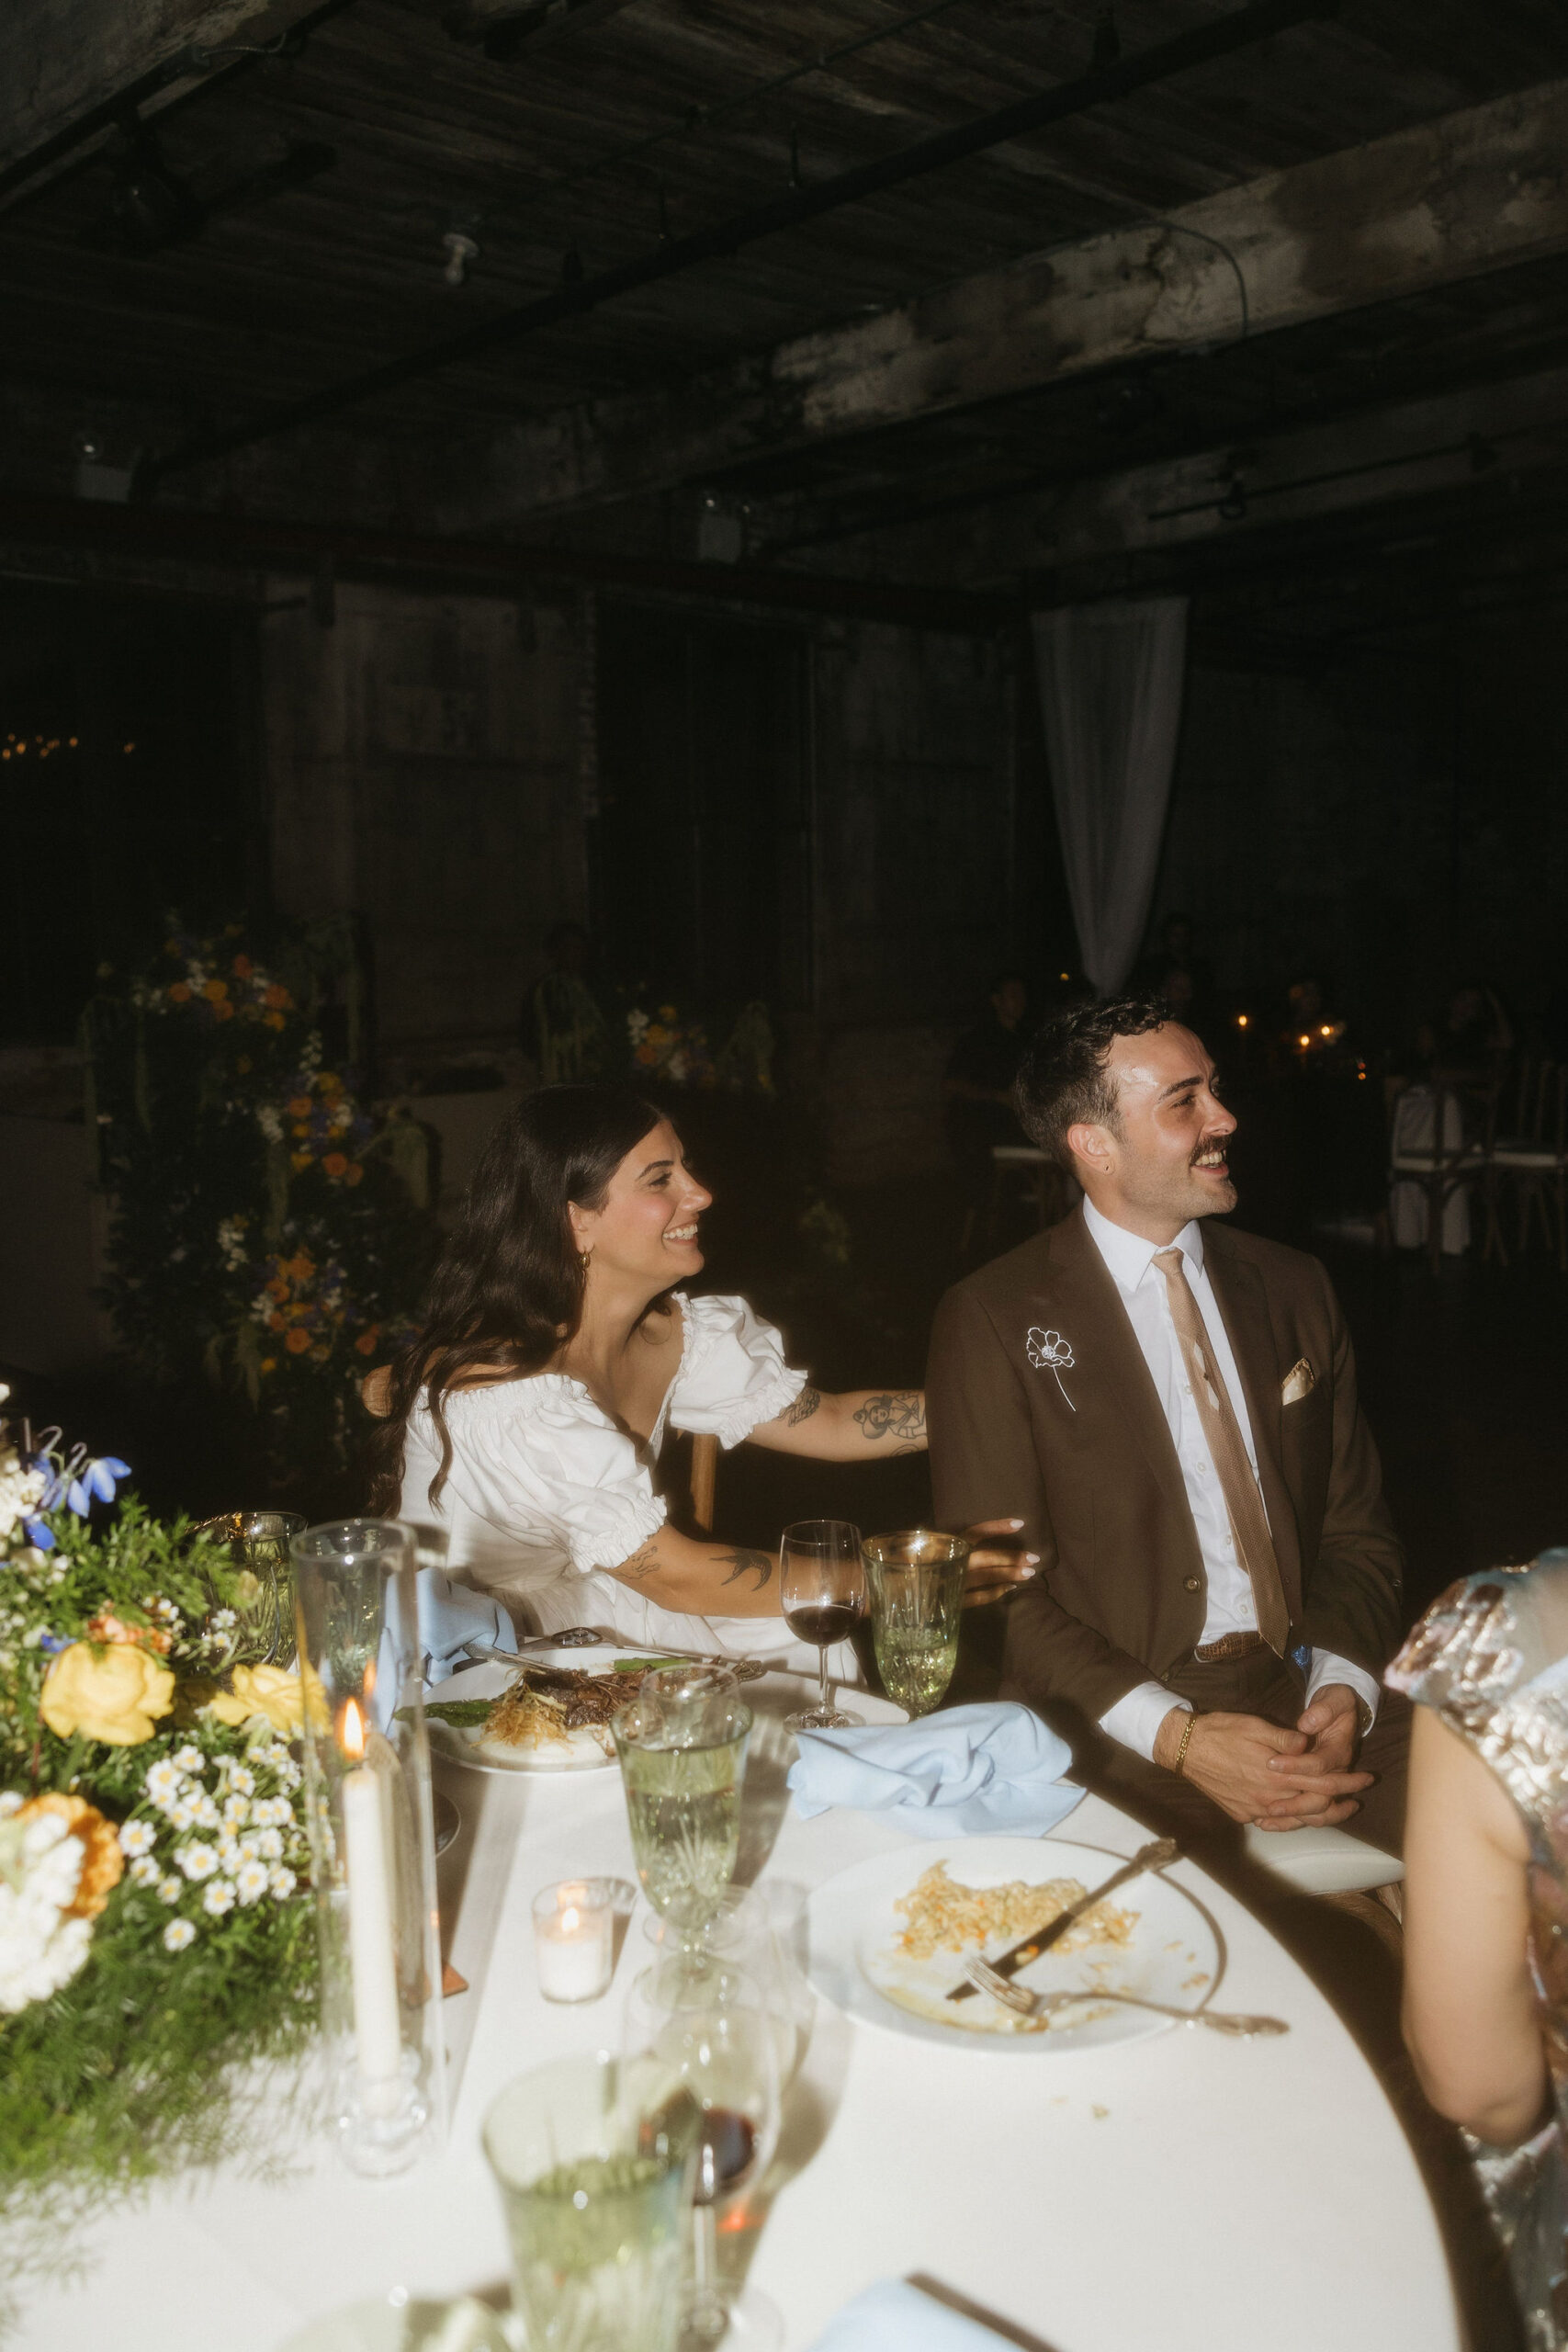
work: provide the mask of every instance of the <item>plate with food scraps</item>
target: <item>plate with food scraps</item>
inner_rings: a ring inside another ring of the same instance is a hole
[[[946,1995],[964,1978],[966,1959],[979,1954],[993,1962],[1111,1876],[1124,1858],[1102,1849],[1057,1838],[979,1838],[921,1841],[855,1864],[818,1888],[809,1900],[810,1980],[817,1992],[860,2022],[914,2040],[994,2054],[1062,2053],[1145,2039],[1174,2021],[1117,2003],[1093,2001],[1099,1986],[1196,2009],[1213,1996],[1221,1967],[1218,1939],[1205,1911],[1178,1885],[1154,1873],[1134,1880],[1075,1922],[1051,1950],[1019,1972],[1015,1982],[1032,1992],[1081,1991],[1085,1999],[1047,2018],[1027,2019],[984,1993],[953,2003]]]
[[[475,1770],[498,1772],[554,1773],[610,1769],[616,1762],[609,1719],[636,1695],[644,1672],[662,1661],[654,1654],[628,1654],[607,1645],[600,1650],[585,1646],[540,1649],[522,1667],[500,1660],[482,1660],[426,1689],[423,1710],[434,1751]]]

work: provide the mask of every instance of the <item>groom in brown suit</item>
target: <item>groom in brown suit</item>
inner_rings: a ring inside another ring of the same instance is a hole
[[[1382,1498],[1378,1454],[1359,1407],[1350,1340],[1326,1273],[1314,1258],[1220,1224],[1237,1199],[1225,1156],[1236,1122],[1218,1096],[1213,1065],[1198,1038],[1149,1000],[1134,999],[1072,1010],[1043,1029],[1023,1061],[1016,1095],[1024,1128],[1082,1184],[1085,1200],[1065,1221],[951,1289],[935,1318],[927,1381],[931,1459],[938,1521],[961,1526],[1002,1509],[1020,1515],[1039,1574],[1010,1606],[1002,1693],[1033,1705],[1072,1741],[1081,1776],[1153,1823],[1217,1854],[1237,1845],[1243,1824],[1279,1833],[1336,1822],[1391,1852],[1401,1843],[1407,1713],[1379,1684],[1401,1630],[1402,1551]]]

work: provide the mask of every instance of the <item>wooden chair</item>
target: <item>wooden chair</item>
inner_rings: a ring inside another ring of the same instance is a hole
[[[1510,1184],[1517,1205],[1517,1248],[1522,1255],[1529,1245],[1532,1214],[1537,1216],[1548,1250],[1555,1252],[1561,1271],[1568,1271],[1568,1236],[1564,1225],[1565,1170],[1568,1161],[1568,1068],[1545,1060],[1526,1064],[1521,1074],[1515,1132],[1495,1143],[1491,1159],[1497,1182]]]
[[[720,1449],[717,1436],[699,1433],[693,1438],[690,1485],[690,1515],[696,1531],[702,1535],[711,1535],[714,1522],[716,1473]]]
[[[1426,1249],[1432,1272],[1437,1272],[1443,1251],[1450,1206],[1482,1184],[1487,1210],[1486,1257],[1495,1248],[1506,1264],[1506,1257],[1488,1182],[1495,1121],[1496,1090],[1462,1088],[1442,1081],[1405,1089],[1393,1102],[1390,1124],[1389,1180],[1391,1204],[1397,1185],[1415,1184],[1425,1196],[1427,1210]]]

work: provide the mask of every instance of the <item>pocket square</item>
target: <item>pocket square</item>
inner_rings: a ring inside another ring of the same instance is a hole
[[[1304,1399],[1316,1386],[1315,1375],[1312,1366],[1304,1357],[1297,1361],[1284,1379],[1281,1389],[1281,1404],[1287,1406]]]

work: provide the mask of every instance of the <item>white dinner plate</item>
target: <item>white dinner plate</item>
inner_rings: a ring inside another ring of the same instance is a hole
[[[534,1749],[511,1749],[498,1743],[486,1745],[481,1730],[451,1725],[427,1714],[429,1735],[434,1751],[471,1769],[500,1773],[554,1774],[614,1769],[616,1759],[607,1729],[600,1739],[592,1726],[572,1731],[561,1746],[552,1742]],[[424,1690],[426,1709],[448,1700],[494,1699],[503,1695],[521,1669],[501,1660],[482,1660]],[[596,1648],[588,1645],[546,1648],[528,1653],[529,1663],[573,1668],[592,1674],[611,1674],[615,1659],[658,1653],[632,1653],[607,1644]]]
[[[930,1869],[945,1862],[951,1881],[974,1889],[1073,1879],[1090,1890],[1110,1877],[1123,1857],[1058,1838],[955,1838],[949,1841],[926,1838],[856,1864],[819,1886],[809,1899],[810,1982],[826,1999],[860,2022],[912,2039],[986,2054],[1034,2055],[1066,2052],[1139,2040],[1165,2030],[1169,2020],[1116,2003],[1066,2009],[1045,2029],[1017,2030],[1010,2013],[986,1995],[950,2006],[944,1996],[963,1977],[966,1951],[994,1958],[1030,1933],[1028,1923],[964,1949],[917,1960],[897,1949],[906,1920],[894,1906]],[[1206,1913],[1179,1886],[1147,1873],[1109,1896],[1110,1907],[1131,1917],[1125,1942],[1097,1941],[1065,1953],[1051,1951],[1020,1973],[1017,1981],[1034,1992],[1108,1986],[1195,2010],[1213,1995],[1221,1966],[1219,1944]]]

